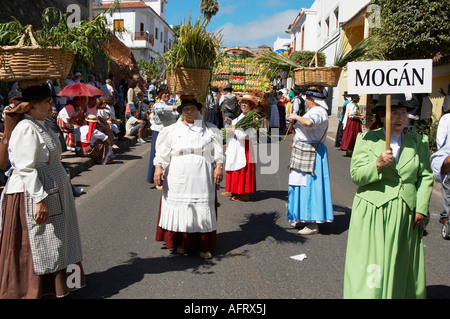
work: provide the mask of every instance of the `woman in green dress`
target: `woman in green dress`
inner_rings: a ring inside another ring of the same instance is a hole
[[[392,95],[391,128],[391,150],[386,150],[386,135],[384,126],[358,136],[351,164],[351,178],[358,188],[353,204],[349,229],[345,266],[344,289],[344,298],[387,299],[426,298],[425,267],[422,236],[422,224],[428,214],[428,208],[433,186],[433,177],[429,160],[428,137],[420,135],[413,131],[406,131],[405,126],[407,121],[408,103],[403,95]],[[379,120],[384,124],[386,111],[386,96],[380,96],[379,104],[375,111]]]

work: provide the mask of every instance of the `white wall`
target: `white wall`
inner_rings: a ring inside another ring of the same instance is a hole
[[[301,51],[301,40],[302,36],[301,31],[303,26],[305,27],[304,42],[303,50],[310,51],[318,51],[323,52],[326,56],[326,65],[330,66],[333,65],[337,50],[340,45],[340,24],[350,19],[360,10],[370,2],[370,0],[316,0],[310,8],[306,9],[301,19],[294,27],[291,34],[292,44],[294,48],[294,37],[296,40],[295,51]],[[330,89],[329,94],[330,96],[328,102],[331,107],[332,113],[337,113],[339,98],[339,85],[338,87]],[[336,18],[335,10],[339,10]],[[315,11],[315,13],[307,11]]]
[[[282,38],[278,37],[276,41],[275,41],[273,45],[274,51],[282,49],[288,49],[291,43],[291,39],[289,38]]]
[[[161,16],[161,18],[165,20],[165,16],[167,4],[167,1],[165,0],[143,0],[144,4],[145,3],[153,9],[157,14]]]
[[[126,32],[118,34],[119,39],[127,46],[131,48],[136,60],[144,59],[148,60],[150,57],[154,57],[160,53],[164,53],[164,44],[169,50],[171,41],[173,43],[174,33],[160,17],[159,15],[155,15],[149,8],[122,8],[121,10],[114,13],[112,17],[107,16],[109,25],[112,30],[113,26],[113,20],[118,19],[123,19]],[[155,38],[153,47],[145,40],[134,41],[135,32],[140,32],[140,23],[144,23],[144,31],[146,31]],[[166,0],[157,0],[153,1],[146,1],[148,5],[152,2],[159,3]],[[158,34],[156,37],[156,28],[158,28]],[[162,34],[162,42],[161,39],[161,32]],[[101,13],[99,11],[95,13]]]

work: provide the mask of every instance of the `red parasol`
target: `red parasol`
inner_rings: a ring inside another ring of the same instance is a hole
[[[75,84],[66,85],[61,92],[56,95],[61,96],[67,96],[71,97],[80,96],[85,96],[90,97],[100,95],[105,95],[105,93],[99,89],[89,84],[79,83],[73,83]]]

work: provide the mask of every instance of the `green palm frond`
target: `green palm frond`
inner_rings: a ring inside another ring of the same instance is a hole
[[[372,36],[365,39],[360,42],[345,54],[349,46],[349,40],[347,39],[340,45],[336,53],[334,64],[335,66],[344,67],[350,62],[361,60],[382,60],[383,58],[377,49],[378,38],[376,36]]]
[[[290,59],[284,56],[278,54],[272,51],[265,49],[260,55],[255,58],[255,62],[261,64],[266,73],[278,74],[282,71],[289,73],[294,69],[302,67]]]
[[[179,25],[179,36],[176,43],[174,45],[164,56],[164,61],[168,71],[175,69],[177,67],[181,67],[203,69],[211,69],[215,66],[219,53],[219,49],[221,45],[222,37],[221,33],[211,33],[206,31],[207,23],[200,18],[193,24],[190,17],[187,22]]]

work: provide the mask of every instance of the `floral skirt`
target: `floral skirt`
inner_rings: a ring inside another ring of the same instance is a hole
[[[90,145],[86,147],[83,147],[79,150],[77,150],[77,155],[83,157],[89,157],[95,159],[96,163],[99,164],[106,164],[110,158],[110,157],[113,153],[113,152],[109,144],[106,143],[99,140],[97,140],[94,145]]]

